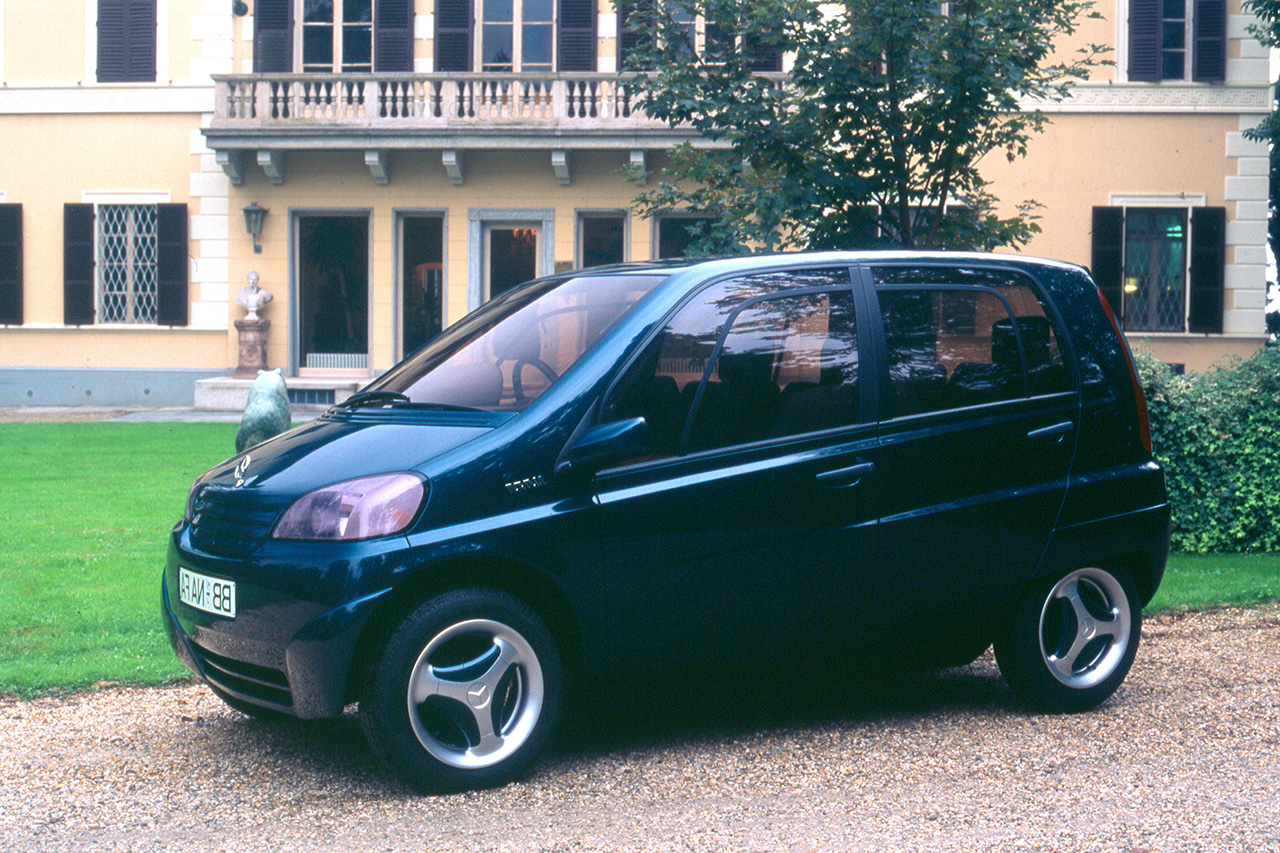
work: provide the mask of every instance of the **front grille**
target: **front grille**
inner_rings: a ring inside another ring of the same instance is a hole
[[[216,686],[232,694],[245,696],[279,706],[292,707],[291,694],[286,674],[275,669],[235,660],[216,654],[195,643],[191,643],[192,650],[206,677]]]
[[[277,514],[276,510],[257,505],[252,494],[210,486],[205,486],[199,494],[194,509],[191,524],[191,537],[193,545],[206,553],[231,557],[245,557],[268,536]]]

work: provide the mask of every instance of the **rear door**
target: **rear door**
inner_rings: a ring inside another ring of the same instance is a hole
[[[657,438],[654,454],[599,474],[596,483],[613,652],[630,667],[742,666],[742,661],[777,662],[798,647],[821,653],[856,637],[867,601],[861,590],[874,560],[876,507],[870,455],[876,451],[873,382],[863,380],[870,358],[859,305],[866,295],[853,289],[848,269],[791,270],[742,277],[712,285],[679,309],[624,374],[602,408],[605,421],[645,416]]]
[[[1011,269],[883,266],[872,270],[875,303],[871,322],[879,324],[880,444],[876,472],[881,508],[875,594],[885,603],[886,631],[900,638],[901,647],[914,654],[927,649],[961,659],[993,638],[996,620],[1041,558],[1061,507],[1078,432],[1079,402],[1057,322],[1033,279]]]

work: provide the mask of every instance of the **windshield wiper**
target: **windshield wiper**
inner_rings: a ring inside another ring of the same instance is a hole
[[[335,408],[356,408],[372,404],[389,404],[404,405],[417,409],[466,412],[484,412],[488,410],[475,407],[457,404],[438,402],[413,402],[409,396],[401,392],[389,390],[374,390],[354,394],[335,406]]]
[[[405,403],[410,402],[410,396],[397,391],[385,390],[375,390],[356,393],[337,404],[334,408],[354,408],[373,403]]]
[[[413,408],[419,408],[431,410],[466,412],[486,412],[490,410],[458,404],[436,402],[412,403]]]

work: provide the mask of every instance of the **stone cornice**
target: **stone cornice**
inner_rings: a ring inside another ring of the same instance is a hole
[[[84,86],[70,84],[42,86],[0,86],[0,115],[51,114],[208,113],[213,112],[214,92],[212,85],[92,85]]]

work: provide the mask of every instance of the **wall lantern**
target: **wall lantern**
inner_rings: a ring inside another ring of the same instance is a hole
[[[243,209],[247,233],[253,238],[254,253],[262,253],[262,247],[258,243],[258,238],[262,231],[265,214],[269,211],[254,202]]]
[[[249,10],[247,4],[241,0],[236,0],[233,4],[232,8],[233,10],[233,14],[240,17],[247,15]]]

